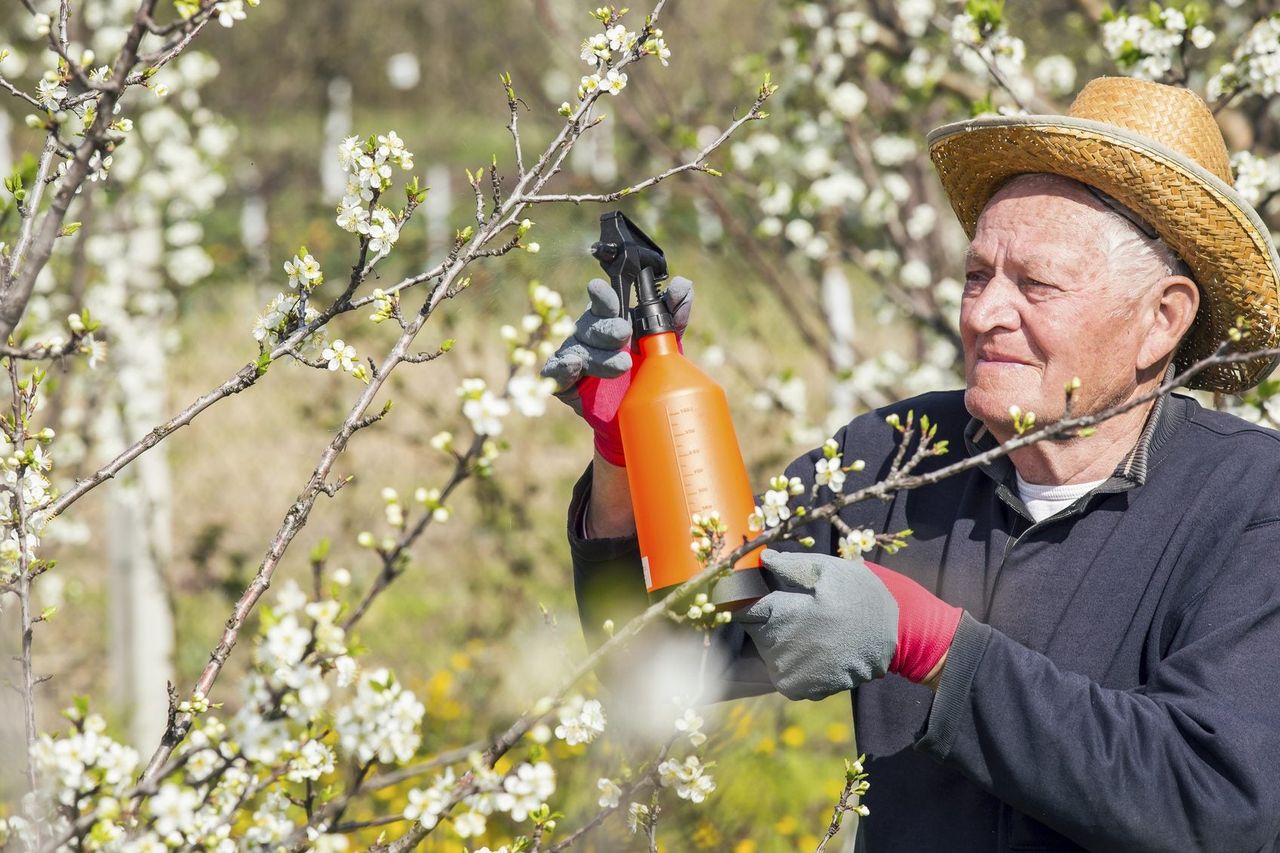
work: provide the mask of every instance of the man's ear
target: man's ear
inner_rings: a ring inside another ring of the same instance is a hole
[[[1171,275],[1163,278],[1153,286],[1154,299],[1148,303],[1148,315],[1149,331],[1139,351],[1136,367],[1142,372],[1165,360],[1174,351],[1194,320],[1199,306],[1200,296],[1198,288],[1190,278],[1182,275]]]

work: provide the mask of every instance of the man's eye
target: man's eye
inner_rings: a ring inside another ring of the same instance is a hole
[[[966,273],[965,285],[966,289],[982,287],[989,279],[989,275],[984,272],[975,270]]]

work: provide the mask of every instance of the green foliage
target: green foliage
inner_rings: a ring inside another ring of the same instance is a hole
[[[974,20],[981,34],[985,37],[999,28],[1005,21],[1004,12],[1005,0],[965,0],[965,10]]]

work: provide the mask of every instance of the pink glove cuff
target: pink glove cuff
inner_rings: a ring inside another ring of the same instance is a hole
[[[883,582],[898,605],[899,613],[896,648],[888,669],[914,682],[923,682],[949,649],[963,613],[961,608],[949,605],[929,592],[917,582],[897,572],[867,561],[866,566]]]
[[[612,430],[595,432],[594,445],[597,452],[608,462],[619,467],[625,467],[626,462],[620,435],[616,427]]]
[[[586,378],[581,381],[579,393],[583,406],[583,415],[594,431],[594,447],[605,460],[616,466],[625,467],[626,463],[617,415],[617,410],[630,384],[631,371],[619,377],[611,379]],[[633,365],[638,363],[641,357],[637,349],[633,348]],[[677,350],[683,354],[681,335],[677,334]]]

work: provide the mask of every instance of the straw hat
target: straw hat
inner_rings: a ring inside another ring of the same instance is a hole
[[[946,125],[928,134],[930,154],[952,206],[967,235],[972,239],[980,212],[1006,179],[1025,173],[1049,173],[1068,177],[1099,189],[1136,213],[1188,264],[1201,291],[1200,311],[1174,358],[1179,370],[1214,351],[1241,315],[1250,323],[1251,333],[1239,347],[1244,351],[1273,348],[1280,344],[1280,264],[1268,230],[1256,212],[1233,188],[1229,160],[1222,134],[1204,100],[1187,89],[1128,78],[1105,77],[1089,81],[1064,116],[992,116]],[[1240,392],[1260,382],[1276,364],[1277,358],[1265,357],[1237,364],[1214,365],[1191,379],[1190,387],[1226,392]]]

